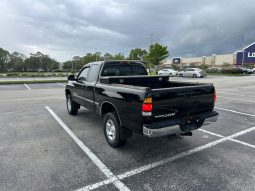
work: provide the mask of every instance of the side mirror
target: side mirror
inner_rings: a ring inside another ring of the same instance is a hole
[[[67,79],[69,80],[67,81],[75,81],[76,80],[75,75],[69,75]]]

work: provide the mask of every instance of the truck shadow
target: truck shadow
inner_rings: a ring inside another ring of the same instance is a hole
[[[192,137],[183,137],[181,138],[175,135],[158,138],[149,138],[139,134],[133,133],[133,137],[127,141],[125,145],[119,148],[113,148],[109,146],[105,139],[103,129],[103,123],[101,117],[87,110],[81,110],[77,116],[75,116],[75,122],[79,119],[75,126],[73,126],[75,129],[79,129],[79,133],[77,136],[105,163],[110,166],[118,172],[119,165],[123,167],[123,169],[128,169],[135,164],[135,166],[142,165],[160,160],[164,158],[172,156],[184,151],[197,147],[212,141],[212,138],[204,138],[201,136],[201,132],[196,131]],[[112,165],[114,162],[114,166]]]

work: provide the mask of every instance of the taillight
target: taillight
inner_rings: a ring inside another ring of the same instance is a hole
[[[145,116],[151,116],[152,114],[152,108],[153,110],[152,102],[152,98],[151,97],[149,98],[145,98],[145,99],[142,105],[142,115]]]
[[[151,112],[152,110],[152,104],[143,104],[142,107],[142,111],[145,112]]]

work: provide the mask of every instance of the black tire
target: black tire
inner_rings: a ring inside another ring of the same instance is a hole
[[[118,117],[116,113],[117,112],[109,112],[111,113],[107,113],[104,117],[104,131],[105,137],[108,143],[111,147],[116,148],[121,146],[125,144],[127,139],[121,139],[121,128]],[[111,137],[111,133],[109,131],[110,128],[114,129],[112,133],[113,134]]]
[[[193,74],[193,78],[197,78],[197,75],[195,74]]]
[[[179,77],[183,77],[183,74],[179,74]]]
[[[172,73],[169,73],[169,76],[172,76]]]
[[[80,107],[80,105],[73,101],[72,98],[71,94],[68,94],[66,97],[66,102],[67,110],[70,115],[77,115],[79,107]]]

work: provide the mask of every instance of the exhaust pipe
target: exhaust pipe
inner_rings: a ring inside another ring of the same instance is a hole
[[[179,135],[184,136],[192,136],[193,133],[191,132],[184,132],[186,133],[182,133]]]

